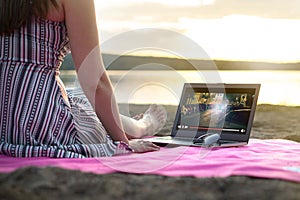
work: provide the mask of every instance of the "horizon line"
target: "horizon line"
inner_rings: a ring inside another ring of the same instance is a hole
[[[116,53],[102,52],[102,54],[115,56],[118,57],[118,56],[123,57],[140,57],[155,58],[170,59],[189,60],[197,60],[210,61],[208,60],[215,61],[234,62],[253,62],[258,63],[256,62],[263,63],[267,63],[282,64],[280,63],[287,64],[293,64],[300,63],[300,57],[299,60],[280,60],[260,59],[237,59],[231,58],[233,59],[221,58],[209,58],[211,59],[205,58],[185,58],[178,56],[170,56],[156,55],[130,54],[120,54]]]

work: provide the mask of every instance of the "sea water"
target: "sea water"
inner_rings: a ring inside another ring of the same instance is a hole
[[[218,71],[209,70],[205,71],[189,71],[163,70],[159,71],[149,70],[135,70],[127,71],[117,70],[108,72],[115,90],[116,98],[119,103],[149,104],[154,103],[170,105],[177,105],[183,88],[183,83],[187,82],[200,83],[205,83],[209,82],[214,83],[261,83],[261,88],[258,100],[258,104],[269,104],[293,106],[300,106],[300,71],[268,70],[260,70],[256,71],[244,70],[237,71],[233,70],[227,71],[226,70]],[[77,87],[78,83],[75,71],[61,71],[61,77],[67,88]]]

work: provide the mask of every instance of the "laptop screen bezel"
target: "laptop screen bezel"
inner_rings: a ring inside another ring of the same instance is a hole
[[[183,104],[184,96],[187,90],[190,89],[201,89],[216,90],[225,92],[226,89],[242,89],[240,90],[254,89],[254,95],[253,99],[249,118],[247,126],[246,133],[244,134],[239,134],[226,132],[222,132],[221,135],[221,139],[226,140],[246,142],[249,140],[252,127],[255,113],[257,104],[258,97],[261,84],[236,84],[214,83],[185,83],[182,92],[179,104],[177,109],[173,126],[171,133],[172,138],[173,137],[184,137],[191,138],[198,137],[206,133],[202,131],[194,131],[181,129],[177,129],[178,121],[180,118],[181,111],[181,107]]]

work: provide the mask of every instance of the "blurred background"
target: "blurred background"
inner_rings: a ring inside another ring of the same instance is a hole
[[[246,0],[242,1],[230,0],[189,0],[185,1],[175,0],[129,0],[125,1],[117,0],[95,0],[103,60],[115,88],[117,100],[121,105],[132,105],[129,110],[130,115],[143,111],[145,104],[157,103],[167,105],[171,108],[171,114],[178,103],[182,87],[184,82],[213,82],[236,83],[262,83],[253,133],[256,138],[281,138],[290,135],[298,135],[299,126],[297,120],[300,113],[298,106],[300,106],[300,0],[285,0]],[[67,87],[77,87],[76,76],[71,55],[67,55],[62,67],[61,76]],[[171,124],[173,114],[169,115]],[[261,136],[263,131],[265,135]]]
[[[126,98],[120,94],[119,98],[120,102],[145,103],[156,101],[163,103],[177,104],[176,98],[181,91],[181,82],[206,82],[200,78],[207,68],[198,67],[198,75],[193,67],[189,67],[185,60],[204,60],[211,59],[218,67],[209,69],[217,69],[220,81],[229,83],[236,82],[262,83],[262,88],[258,103],[295,106],[300,105],[300,49],[300,8],[300,1],[292,0],[288,3],[283,0],[256,0],[246,1],[224,0],[190,0],[186,1],[172,0],[161,1],[157,0],[108,0],[100,1],[95,0],[99,31],[104,61],[115,83],[122,81],[122,90],[133,90],[130,99]],[[170,31],[170,35],[167,31],[157,32],[153,35],[140,35],[125,36],[122,42],[122,36],[129,32],[145,29],[161,29]],[[177,39],[181,36],[186,37],[200,47],[207,55],[189,47],[183,39]],[[72,86],[73,80],[70,76],[75,75],[70,72],[66,73],[62,72],[63,78],[67,81],[66,86]],[[154,87],[158,92],[157,99],[145,100],[145,94],[150,94]],[[173,71],[171,77],[168,72],[161,73],[156,71],[167,69],[163,66],[157,67],[158,64],[170,67]],[[136,86],[146,83],[142,88],[127,88],[124,84],[131,84],[136,81]],[[68,62],[69,55],[62,69],[73,69],[72,63]],[[174,72],[184,80],[178,80],[179,83],[174,85]],[[153,46],[143,46],[144,43],[137,43],[144,40],[150,40]],[[117,41],[107,47],[104,43],[118,37]],[[149,82],[155,82],[165,86],[149,86]],[[169,49],[159,48],[163,40]],[[160,81],[163,77],[171,79],[163,82],[155,80],[157,76]],[[170,90],[168,95],[160,96],[166,93],[166,89]],[[106,63],[112,59],[114,63]],[[136,72],[144,69],[144,73]]]

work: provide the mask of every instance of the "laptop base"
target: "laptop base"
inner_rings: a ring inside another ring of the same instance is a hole
[[[174,138],[170,136],[164,136],[160,137],[156,137],[148,138],[143,139],[143,140],[152,142],[157,145],[162,147],[171,145],[182,146],[189,146],[208,147],[204,143],[194,143],[192,139],[190,138]],[[216,143],[209,147],[235,147],[247,145],[247,142],[233,141],[223,140],[221,140],[217,143]]]

